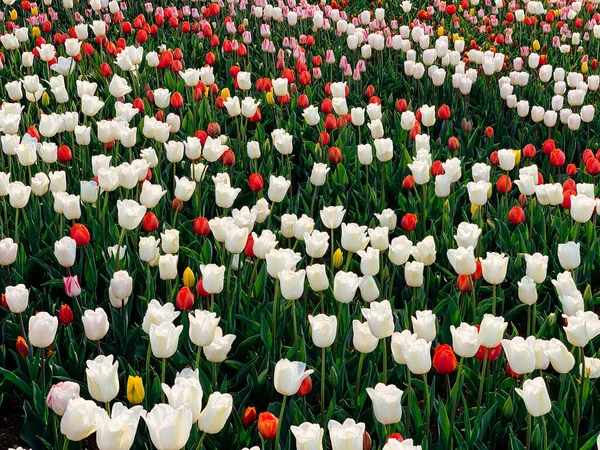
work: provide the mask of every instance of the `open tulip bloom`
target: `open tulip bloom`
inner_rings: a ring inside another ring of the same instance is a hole
[[[73,450],[95,444],[99,449],[230,449],[367,450],[484,448],[498,442],[524,449],[591,448],[600,438],[598,398],[600,320],[598,314],[600,125],[598,113],[600,17],[596,1],[493,0],[364,2],[343,1],[142,1],[5,0],[0,20],[0,68],[3,97],[0,101],[0,379],[0,396],[8,392],[20,405],[3,413],[15,423],[6,433],[11,446]]]

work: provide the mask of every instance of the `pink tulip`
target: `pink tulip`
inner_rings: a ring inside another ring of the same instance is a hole
[[[66,295],[72,298],[79,296],[81,293],[81,287],[78,280],[78,276],[77,275],[71,276],[63,278],[64,286],[65,291]]]

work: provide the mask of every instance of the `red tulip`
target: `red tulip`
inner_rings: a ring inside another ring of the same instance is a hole
[[[113,72],[109,64],[105,63],[103,63],[100,68],[100,69],[102,76],[106,77],[110,77],[113,73]]]
[[[509,211],[508,216],[509,220],[511,224],[516,225],[520,224],[524,222],[525,222],[525,214],[523,210],[520,206],[515,206]]]
[[[536,154],[536,150],[534,146],[531,144],[527,144],[523,149],[523,155],[527,158],[534,158]]]
[[[170,101],[171,105],[175,108],[181,108],[184,104],[184,100],[182,96],[179,92],[174,92],[171,97]]]
[[[413,175],[407,175],[404,179],[402,184],[404,189],[410,190],[414,189],[415,185],[415,183]]]
[[[473,283],[471,277],[467,275],[459,275],[456,282],[457,287],[459,291],[464,292],[471,292],[473,287]]]
[[[343,156],[341,150],[337,147],[331,147],[328,152],[328,158],[330,163],[333,164],[337,164],[341,162],[343,158]]]
[[[257,173],[254,173],[250,175],[249,180],[249,184],[250,188],[252,191],[257,192],[261,191],[264,187],[264,183],[263,179],[261,175]]]
[[[418,221],[417,214],[408,213],[403,216],[403,217],[401,221],[401,225],[404,230],[407,231],[411,231],[415,230]]]
[[[261,436],[265,439],[270,439],[275,437],[278,428],[278,424],[279,420],[275,415],[269,412],[264,412],[259,414],[258,419],[258,430]]]
[[[244,253],[247,257],[251,258],[255,257],[254,250],[253,252],[254,243],[254,239],[252,235],[249,235],[246,242],[244,249]]]
[[[65,163],[70,162],[72,159],[72,153],[70,148],[66,145],[61,145],[57,150],[57,158],[60,162]]]
[[[298,395],[305,396],[309,394],[312,390],[312,380],[310,375],[303,380],[297,393]]]
[[[438,373],[443,374],[448,374],[453,372],[456,368],[457,362],[456,357],[453,350],[451,346],[447,344],[442,344],[435,347],[434,352],[433,361],[433,366]]]
[[[28,345],[26,341],[22,336],[18,336],[16,342],[15,347],[16,351],[19,355],[20,356],[24,358],[28,357],[29,353],[29,349]]]
[[[70,237],[76,241],[77,246],[83,246],[87,245],[90,241],[91,237],[89,232],[85,225],[77,223],[72,226],[70,232]]]
[[[563,166],[565,163],[566,158],[564,153],[562,150],[558,149],[554,149],[550,154],[550,162],[552,166],[559,167]]]
[[[186,285],[179,290],[179,291],[176,297],[176,305],[178,309],[186,311],[190,309],[194,306],[194,296],[190,289]]]
[[[74,319],[74,315],[72,310],[68,305],[64,304],[62,304],[59,310],[58,315],[58,319],[61,324],[66,325],[70,324]]]
[[[193,224],[194,232],[197,234],[204,235],[202,236],[207,235],[211,232],[209,222],[205,217],[198,217],[194,220]]]
[[[156,215],[152,212],[147,212],[144,217],[142,221],[142,227],[143,231],[148,232],[152,232],[157,230],[159,226],[159,221]]]
[[[506,193],[511,191],[512,187],[512,183],[510,177],[506,175],[501,175],[498,180],[496,184],[497,190],[501,193]]]
[[[255,407],[246,407],[243,413],[242,420],[242,424],[246,427],[248,427],[252,425],[256,422],[257,418],[257,412]]]
[[[203,287],[203,283],[202,282],[203,278],[201,276],[196,284],[196,291],[199,296],[204,297],[209,297],[211,294],[206,291]]]
[[[438,117],[442,120],[446,120],[450,118],[451,116],[451,112],[449,106],[445,104],[443,104],[438,110]]]

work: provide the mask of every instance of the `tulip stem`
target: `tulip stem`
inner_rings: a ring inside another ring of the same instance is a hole
[[[287,396],[283,395],[283,400],[281,405],[281,409],[277,426],[276,436],[275,439],[275,450],[279,450],[279,443],[281,428],[285,410],[287,400]]]
[[[485,373],[487,368],[488,360],[488,352],[489,350],[486,346],[484,353],[484,358],[481,371],[479,388],[477,406],[477,414],[479,413],[479,409],[480,409],[483,391],[483,387],[485,379]]]
[[[198,346],[197,352],[196,355],[194,369],[198,369],[199,367],[200,359],[202,350],[202,346]]]
[[[151,354],[151,345],[149,341],[147,351],[145,364],[146,372],[146,386],[147,390],[149,386],[150,363],[151,359],[152,352]]]
[[[411,373],[407,366],[406,365],[407,379],[407,404],[408,414],[406,414],[406,419],[407,421],[406,426],[407,434],[410,434],[410,423],[412,403],[412,380]]]
[[[278,304],[280,287],[280,283],[278,277],[276,280],[274,298],[273,303],[272,326],[273,351],[275,359],[277,359],[277,339],[276,335],[277,317],[278,309],[279,305]]]
[[[197,445],[196,450],[200,450],[202,447],[203,442],[206,436],[206,432],[203,432],[203,433],[200,438]]]
[[[166,358],[162,358],[161,380],[161,386],[165,382],[166,372]],[[165,395],[161,387],[161,401],[163,404]]]
[[[426,416],[426,426],[425,435],[427,436],[429,435],[430,423],[430,413],[431,409],[429,396],[429,388],[427,380],[427,373],[425,373],[421,376],[423,377],[424,389],[424,396]]]
[[[63,444],[63,450],[67,450],[68,448],[69,442],[67,438],[65,438]]]
[[[350,267],[351,261],[352,263],[352,259],[353,253],[352,252],[348,252],[347,259],[344,269],[344,272],[348,272],[348,271]]]
[[[321,365],[321,422],[324,418],[325,404],[325,378],[326,362],[325,364],[326,358],[326,348],[322,346],[321,351],[321,360],[322,358]]]
[[[294,354],[297,354],[299,350],[298,345],[298,331],[297,320],[296,301],[294,300],[291,301],[292,305],[293,329],[293,336],[294,342],[293,346],[294,350]]]
[[[575,396],[579,396],[578,407],[578,412],[576,417],[575,426],[574,448],[578,449],[579,432],[581,419],[583,415],[584,409],[583,400],[586,375],[585,354],[584,349],[582,346],[580,350],[581,360],[581,377],[579,389],[579,392],[575,392]]]
[[[334,254],[335,250],[334,239],[334,228],[330,229],[330,245],[331,263],[331,267],[332,277],[334,273]]]
[[[545,418],[543,414],[541,417],[543,428],[543,450],[547,450],[548,446],[548,439],[547,428]]]
[[[113,273],[117,272],[118,270],[120,251],[120,250],[125,234],[126,230],[125,228],[121,228],[121,232],[119,238],[117,247],[115,253],[115,260],[114,269]]]
[[[355,390],[356,394],[355,395],[358,401],[358,397],[360,392],[361,382],[361,374],[365,357],[366,357],[366,353],[361,353],[360,356],[357,371],[356,385]]]
[[[382,340],[382,344],[383,362],[383,368],[382,379],[384,384],[387,384],[387,345],[385,336]]]
[[[530,413],[528,413],[527,416],[527,427],[526,446],[526,450],[528,450],[530,449],[531,437],[531,417],[532,417]]]
[[[492,314],[495,315],[496,313],[496,284],[492,284]]]
[[[44,348],[40,348],[41,356],[41,373],[42,383],[41,388],[43,393],[45,390],[46,383],[45,382],[45,350]]]

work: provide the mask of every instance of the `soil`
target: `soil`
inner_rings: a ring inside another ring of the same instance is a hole
[[[5,394],[0,409],[0,448],[7,449],[15,448],[24,444],[20,437],[20,431],[23,421],[23,408],[18,398]]]

